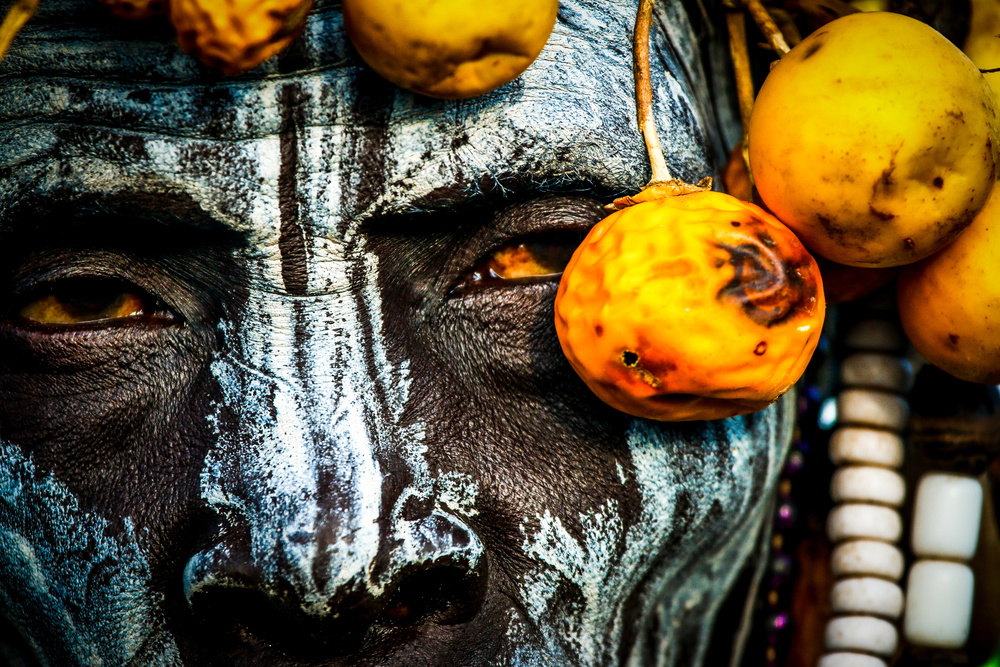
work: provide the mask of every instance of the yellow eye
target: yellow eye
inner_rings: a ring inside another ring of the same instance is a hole
[[[585,235],[583,232],[564,232],[542,233],[533,237],[514,241],[493,251],[479,262],[453,290],[452,294],[460,293],[476,287],[484,287],[505,284],[552,281],[557,280]]]
[[[152,298],[124,283],[117,281],[90,279],[60,281],[53,283],[45,293],[36,296],[19,310],[20,317],[38,324],[51,325],[71,325],[132,318],[155,314],[156,309]]]

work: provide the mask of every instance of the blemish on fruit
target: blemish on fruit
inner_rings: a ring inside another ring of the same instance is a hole
[[[741,225],[742,224],[738,221],[731,221],[730,225],[731,224],[734,227],[740,227]]]
[[[795,260],[789,261],[777,254],[763,242],[757,243],[746,242],[735,246],[719,245],[730,254],[729,262],[733,267],[733,278],[719,290],[717,297],[720,301],[738,304],[749,319],[758,324],[769,328],[781,323],[807,306],[811,297],[815,297],[815,291],[803,283],[797,271],[799,267]]]
[[[594,329],[596,336],[600,337],[604,335],[604,329],[601,325],[597,324],[599,325],[595,325]]]
[[[895,214],[890,213],[876,209],[872,204],[869,204],[869,211],[874,215],[883,221],[887,221],[892,219],[896,217]]]
[[[637,366],[639,361],[639,356],[634,352],[629,350],[625,350],[621,356],[622,362],[625,366],[629,368],[633,368]]]
[[[915,243],[913,239],[909,237],[903,239],[904,246],[911,251],[915,248]]]
[[[957,345],[957,344],[959,340],[959,336],[955,334],[949,334],[948,337],[949,340],[952,345]]]
[[[809,47],[804,53],[802,57],[802,61],[808,59],[814,55],[823,46],[823,42],[817,42]]]
[[[756,346],[754,350],[754,354],[758,356],[764,355],[767,349],[767,345],[766,341],[760,341]]]
[[[943,187],[944,181],[942,177],[938,176],[933,179],[933,185],[939,189]]]

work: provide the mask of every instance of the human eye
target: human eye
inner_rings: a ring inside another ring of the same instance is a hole
[[[92,276],[50,279],[26,290],[24,295],[15,297],[12,318],[17,323],[35,328],[49,329],[53,331],[77,328],[94,328],[132,324],[159,325],[169,324],[178,320],[178,316],[163,302],[135,284],[123,279]]]
[[[585,230],[575,229],[563,229],[536,233],[514,239],[494,248],[478,259],[451,290],[450,295],[457,296],[481,289],[509,287],[520,285],[558,282],[573,253],[585,236]]]

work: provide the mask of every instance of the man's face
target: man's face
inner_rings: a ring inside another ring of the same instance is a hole
[[[525,665],[697,664],[707,649],[713,617],[756,539],[790,427],[786,401],[754,415],[717,422],[662,424],[628,418],[595,399],[562,358],[552,321],[558,275],[509,279],[489,259],[523,243],[539,254],[565,255],[599,218],[603,198],[637,189],[649,175],[635,121],[630,46],[634,4],[564,0],[554,34],[539,60],[521,79],[481,99],[443,103],[402,92],[364,68],[344,39],[338,7],[320,3],[293,49],[245,77],[225,78],[201,71],[156,27],[119,23],[82,0],[52,0],[2,66],[0,169],[0,607],[0,653],[54,665]],[[713,173],[718,140],[708,87],[684,8],[666,2],[655,37],[654,80],[659,126],[674,174],[692,181]],[[17,316],[40,303],[57,307],[47,324]]]

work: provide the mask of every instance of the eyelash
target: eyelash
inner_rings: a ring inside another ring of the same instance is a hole
[[[557,282],[572,254],[586,235],[586,230],[555,230],[517,238],[495,248],[481,257],[470,270],[449,290],[449,296],[460,296],[479,290],[549,282]]]
[[[85,277],[84,276],[51,280],[32,289],[20,298],[16,299],[10,313],[11,318],[32,327],[54,330],[103,327],[112,324],[119,324],[127,322],[160,325],[175,323],[180,318],[167,305],[138,286],[126,280],[103,277]]]

